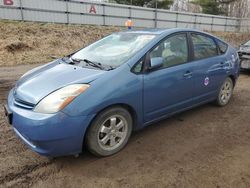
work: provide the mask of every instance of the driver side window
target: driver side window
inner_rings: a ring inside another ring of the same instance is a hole
[[[188,60],[188,47],[186,34],[177,34],[173,36],[168,38],[160,43],[152,52],[151,50],[150,57],[151,59],[157,57],[162,57],[163,59],[163,67],[169,67],[174,66],[180,64],[186,63]]]

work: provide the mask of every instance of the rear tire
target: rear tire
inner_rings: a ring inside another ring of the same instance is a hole
[[[103,157],[112,155],[118,152],[125,147],[131,134],[132,130],[132,126],[133,122],[130,113],[126,109],[119,107],[114,107],[103,111],[97,116],[90,126],[86,136],[86,143],[89,150],[94,155]]]
[[[219,106],[224,106],[228,104],[231,98],[233,93],[234,85],[232,79],[229,77],[227,77],[222,85],[220,89],[220,91],[217,97],[216,104]]]

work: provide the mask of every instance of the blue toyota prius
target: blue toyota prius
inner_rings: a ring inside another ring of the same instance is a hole
[[[128,31],[114,33],[70,55],[34,69],[23,75],[10,92],[5,110],[6,115],[15,132],[31,149],[40,154],[47,156],[76,155],[86,148],[96,156],[109,156],[121,150],[127,143],[132,131],[143,127],[177,113],[208,102],[214,102],[221,106],[228,104],[239,74],[239,59],[235,49],[221,40],[209,34],[195,30],[187,29],[150,29],[152,30]]]

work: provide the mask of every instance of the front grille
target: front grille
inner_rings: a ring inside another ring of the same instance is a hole
[[[15,99],[14,102],[15,105],[22,108],[29,109],[30,109],[30,110],[34,108],[35,105],[27,102],[19,99]]]

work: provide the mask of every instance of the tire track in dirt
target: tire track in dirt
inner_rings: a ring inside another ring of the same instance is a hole
[[[0,161],[0,165],[2,168],[0,175],[0,187],[15,187],[19,186],[24,187],[29,187],[36,181],[44,179],[52,175],[60,170],[67,157],[53,160],[49,160],[46,158],[38,156],[38,159],[34,161],[30,161],[31,155],[36,155],[25,146],[15,135],[11,127],[7,122],[4,116],[4,112],[2,107],[6,101],[9,90],[15,85],[16,79],[28,69],[31,67],[27,66],[19,66],[16,71],[13,67],[8,68],[4,68],[0,75],[0,131],[1,129],[0,135],[1,139],[0,140],[0,154],[1,158]],[[90,164],[94,162],[99,159],[87,158],[86,162]],[[22,155],[25,159],[23,160],[19,159],[19,155]],[[6,163],[12,164],[9,166],[5,166]],[[17,163],[13,162],[13,160],[17,160]],[[13,74],[15,71],[17,75]]]
[[[14,84],[15,80],[10,79],[6,80],[8,79],[4,80],[0,79],[0,101],[1,103],[5,101],[6,100],[8,91],[14,86]]]
[[[1,154],[0,164],[2,168],[0,176],[0,187],[15,187],[19,185],[24,186],[30,186],[30,185],[34,178],[29,175],[35,173],[44,168],[48,168],[52,165],[54,161],[50,160],[39,160],[34,162],[29,160],[29,158],[25,159],[21,163],[14,167],[15,163],[11,160],[17,160],[17,163],[20,163],[21,160],[17,157],[20,153],[26,155],[26,152],[30,152],[28,148],[24,145],[21,142],[15,135],[11,127],[7,122],[4,116],[4,112],[2,106],[6,103],[7,95],[10,90],[14,85],[17,78],[26,71],[26,66],[23,70],[18,68],[18,70],[13,69],[13,67],[8,68],[2,68],[0,79],[0,116],[0,130],[1,128],[0,137],[1,135],[0,143],[1,147],[0,148],[0,156]],[[46,170],[46,173],[42,173],[37,175],[35,179],[41,179],[52,174],[54,170],[55,171],[52,167],[52,170]],[[14,164],[9,166],[9,168],[4,165],[7,163]],[[13,74],[14,72],[18,75]]]
[[[5,183],[8,182],[9,182],[15,179],[22,178],[26,176],[34,171],[38,170],[40,168],[46,167],[54,162],[50,161],[47,161],[49,162],[45,162],[38,164],[24,165],[22,169],[19,171],[15,172],[11,172],[0,177],[0,185]]]
[[[5,104],[6,98],[3,96],[3,100],[0,100],[0,115],[1,113],[0,120],[0,130],[1,128],[0,137],[1,137],[0,142],[1,147],[0,148],[0,154],[2,159],[9,156],[13,155],[13,153],[19,153],[23,152],[28,149],[29,148],[27,148],[20,144],[20,142],[15,135],[13,130],[11,126],[7,123],[7,120],[4,115],[3,106]],[[4,92],[0,94],[4,95],[3,94],[5,93],[7,96],[7,91],[9,90],[3,90]],[[10,88],[10,85],[8,85],[8,88]],[[9,147],[6,147],[7,146]]]

